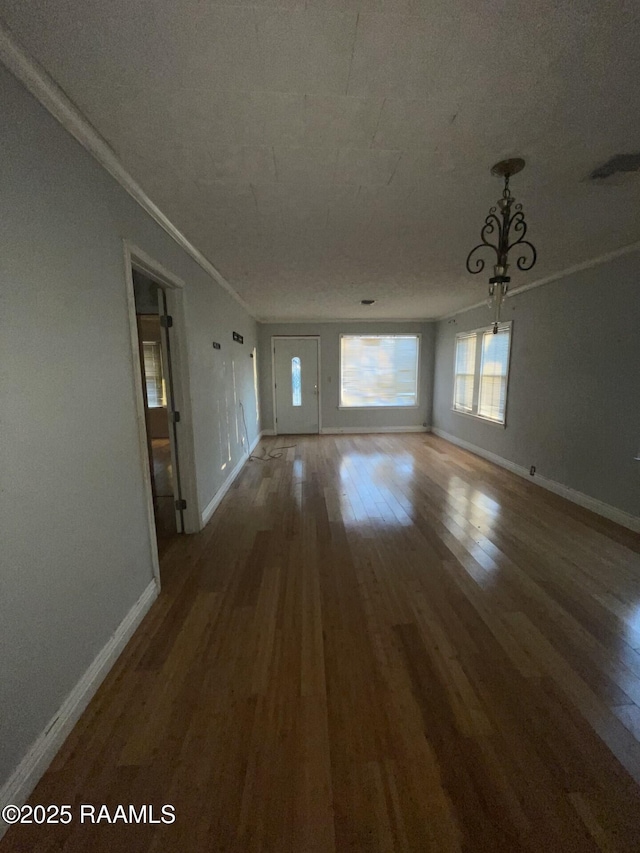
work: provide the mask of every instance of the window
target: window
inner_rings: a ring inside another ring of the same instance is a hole
[[[455,386],[454,390],[455,408],[462,411],[472,412],[475,369],[476,345],[476,334],[458,335],[456,343]]]
[[[418,373],[419,335],[341,335],[341,372],[340,407],[401,407],[418,406]]]
[[[148,408],[158,408],[166,406],[166,401],[162,369],[161,347],[159,342],[151,341],[145,341],[143,345],[144,370],[146,385]]]
[[[454,410],[504,425],[505,420],[511,329],[511,323],[499,327],[498,332],[494,335],[491,327],[457,335],[456,342],[454,373]]]
[[[299,407],[302,405],[301,394],[301,361],[299,357],[292,357],[292,407]]]

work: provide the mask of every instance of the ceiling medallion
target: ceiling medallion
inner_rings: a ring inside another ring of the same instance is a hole
[[[466,261],[466,268],[472,274],[479,274],[485,267],[485,260],[480,255],[484,249],[489,248],[495,252],[494,274],[489,280],[489,304],[494,308],[493,333],[497,333],[500,321],[501,306],[508,291],[510,278],[507,273],[509,267],[508,256],[511,249],[518,246],[517,251],[522,251],[516,262],[517,269],[528,272],[534,265],[537,258],[535,246],[525,239],[527,228],[521,203],[515,204],[515,199],[509,188],[509,178],[524,168],[525,162],[521,157],[498,162],[491,168],[491,173],[504,179],[504,187],[502,196],[497,202],[497,206],[492,206],[481,230],[481,242],[470,251]]]

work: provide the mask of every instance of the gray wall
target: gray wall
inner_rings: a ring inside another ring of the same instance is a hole
[[[479,308],[440,322],[437,328],[433,426],[524,467],[535,465],[539,474],[634,515],[640,514],[640,463],[634,461],[640,445],[640,253],[636,252],[507,299],[504,319],[513,319],[510,374],[505,428],[452,411],[455,334],[487,325],[491,315],[488,308]]]
[[[152,579],[141,453],[137,432],[132,359],[126,296],[122,238],[129,239],[186,282],[185,303],[200,508],[208,503],[242,453],[238,400],[245,402],[250,439],[256,436],[256,408],[251,351],[256,342],[256,322],[180,248],[5,70],[0,67],[0,144],[3,178],[0,196],[0,400],[0,507],[2,554],[0,580],[0,787]],[[231,330],[244,334],[245,346],[232,343]],[[214,352],[211,340],[221,341],[223,350]]]
[[[259,324],[260,395],[262,427],[266,429],[274,429],[271,341],[271,335],[321,335],[321,429],[336,428],[348,428],[417,427],[431,423],[431,409],[435,327],[433,323],[355,322],[346,321],[342,323]],[[422,334],[420,366],[419,407],[410,409],[350,410],[339,409],[339,376],[340,334],[389,334],[418,333]]]

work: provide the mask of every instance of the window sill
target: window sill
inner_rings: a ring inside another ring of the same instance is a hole
[[[453,407],[452,406],[451,411],[455,414],[474,419],[474,420],[478,420],[484,423],[491,424],[498,427],[506,428],[506,419],[502,422],[491,419],[475,413],[461,411]]]

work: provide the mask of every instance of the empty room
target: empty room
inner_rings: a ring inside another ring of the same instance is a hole
[[[0,853],[223,853],[554,853],[640,851],[640,5],[623,0],[0,0],[0,502]]]

